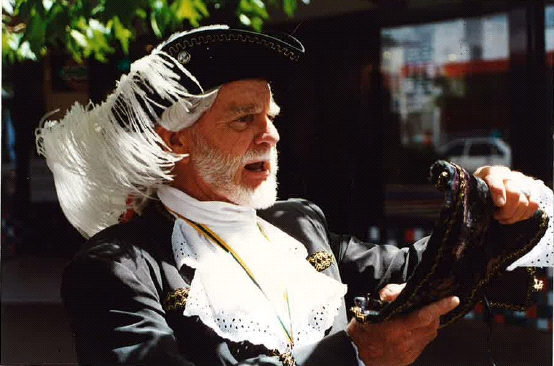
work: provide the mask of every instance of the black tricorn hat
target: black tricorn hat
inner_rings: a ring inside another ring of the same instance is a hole
[[[273,84],[277,84],[292,74],[304,52],[304,47],[297,39],[287,34],[271,35],[220,26],[209,26],[175,35],[169,39],[160,47],[160,51],[164,52],[174,58],[191,73],[203,90],[186,78],[181,79],[191,94],[195,94],[215,88],[229,82],[246,79],[263,79]]]
[[[171,169],[182,157],[167,150],[154,127],[159,125],[171,131],[178,131],[191,125],[209,107],[218,87],[229,82],[246,79],[263,79],[274,85],[287,81],[304,53],[303,45],[293,37],[285,35],[273,36],[216,25],[175,34],[158,46],[148,55],[132,63],[128,74],[122,75],[114,91],[100,104],[83,106],[77,103],[58,121],[45,120],[36,133],[38,151],[47,158],[48,164],[55,172],[55,181],[61,206],[72,225],[87,237],[118,222],[119,218],[128,208],[126,202],[130,194],[137,194],[137,188],[163,184],[172,179]]]
[[[230,28],[223,25],[213,25],[177,33],[155,48],[150,55],[132,63],[130,73],[120,81],[115,91],[112,113],[119,124],[140,131],[144,130],[142,126],[133,127],[133,121],[149,121],[155,124],[168,108],[192,96],[201,96],[229,82],[248,79],[264,79],[275,89],[284,92],[294,77],[299,61],[304,54],[304,46],[295,38],[284,33],[277,36]]]

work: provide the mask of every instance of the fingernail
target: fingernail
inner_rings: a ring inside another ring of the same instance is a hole
[[[455,296],[454,296],[452,300],[453,305],[458,306],[460,304],[460,300],[459,297]]]
[[[497,206],[504,206],[506,201],[505,202],[505,198],[501,196],[497,198],[497,203],[496,201]]]

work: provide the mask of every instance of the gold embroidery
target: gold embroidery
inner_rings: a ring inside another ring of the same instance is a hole
[[[186,305],[190,289],[188,288],[180,288],[167,295],[163,305],[165,310],[168,311],[183,309]]]
[[[524,304],[503,303],[497,302],[491,302],[491,307],[495,307],[495,308],[508,310],[515,311],[524,311],[531,305],[532,301],[532,294],[534,291],[534,285],[535,281],[536,269],[532,267],[525,267],[526,271],[528,272],[527,291],[525,302]]]
[[[295,360],[294,357],[290,351],[283,353],[281,353],[277,350],[271,350],[269,353],[270,356],[275,356],[279,357],[279,361],[281,361],[283,365],[284,366],[298,366],[298,365]]]
[[[193,47],[197,45],[207,44],[219,42],[231,42],[252,43],[261,44],[266,47],[279,53],[293,61],[298,61],[299,57],[295,52],[284,46],[252,34],[216,34],[214,35],[200,35],[187,39],[183,39],[180,43],[176,43],[169,48],[169,54],[174,57],[182,50]]]
[[[307,261],[319,272],[320,272],[326,269],[331,266],[334,261],[334,258],[331,252],[321,251],[308,256]]]
[[[544,287],[544,281],[536,278],[534,278],[533,290],[536,292],[542,291]]]
[[[443,250],[439,250],[432,267],[428,274],[425,277],[413,291],[410,297],[401,305],[390,313],[384,320],[387,320],[396,314],[399,314],[407,308],[412,307],[414,300],[422,286],[429,281],[436,271],[440,263],[441,258],[444,253]],[[460,212],[460,207],[463,203],[465,198],[465,187],[467,184],[467,179],[461,179],[459,189],[456,206],[453,212],[453,218],[448,220],[448,218],[443,219],[442,224],[446,226],[440,246],[440,249],[444,248]],[[469,303],[480,286],[478,286],[469,297],[468,304],[466,304],[466,312],[470,307]],[[441,174],[437,186],[440,184],[446,184],[445,175]],[[463,312],[457,315],[448,322],[452,322],[462,316]],[[459,174],[464,174],[460,167],[459,167],[454,164]],[[443,323],[441,327],[448,325]]]
[[[517,258],[521,257],[523,253],[529,251],[532,247],[536,245],[542,236],[548,224],[548,217],[546,213],[542,212],[539,225],[539,229],[535,235],[528,244],[525,245],[517,251],[506,257],[492,268],[491,273],[479,282],[470,295],[469,299],[472,299],[477,293],[479,289],[489,282],[491,278],[502,270],[502,266],[512,262]],[[531,296],[534,282],[533,279],[536,272],[533,268],[528,267],[527,270],[531,275],[528,287],[526,305],[531,304]],[[511,310],[521,311],[525,310],[525,306],[521,306],[514,304],[491,303],[491,306]],[[460,312],[457,316],[452,318],[449,323],[450,323],[462,316]],[[469,309],[469,300],[466,309]],[[447,325],[445,324],[440,327]]]
[[[465,315],[475,304],[474,300],[484,286],[490,282],[492,278],[502,271],[505,265],[512,262],[530,250],[541,238],[548,224],[548,218],[546,213],[542,212],[537,233],[528,243],[515,252],[505,257],[494,265],[486,276],[477,283],[468,296],[463,308],[459,306],[456,314],[446,322],[441,323],[441,328],[451,323]],[[429,278],[434,274],[440,262],[440,258],[443,254],[441,250],[435,259],[435,262],[428,274],[414,290],[411,297],[405,300],[405,303],[401,305],[388,315],[384,320],[387,320],[396,314],[400,313],[405,309],[412,306],[414,298],[423,284],[428,282]],[[446,218],[443,222],[446,227],[442,242],[439,248],[444,248],[447,239],[453,229],[457,216],[450,219]],[[454,215],[459,215],[459,207],[465,199],[465,186],[467,183],[467,175],[460,183],[459,191]],[[513,304],[507,304],[491,303],[492,306],[508,309],[519,310],[523,310],[523,307]],[[531,291],[533,287],[532,279],[528,288],[527,299],[527,305],[531,300]],[[438,185],[446,183],[445,177],[439,177]],[[454,164],[459,174],[463,174],[463,170]]]
[[[297,365],[291,352],[287,352],[279,355],[279,359],[283,364],[285,366],[297,366]]]
[[[367,319],[361,307],[355,306],[354,306],[350,308],[350,311],[354,317],[358,322],[365,323]]]

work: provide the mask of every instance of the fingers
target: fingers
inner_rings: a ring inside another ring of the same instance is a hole
[[[516,222],[525,220],[530,218],[539,207],[539,204],[531,197],[526,196],[516,184],[508,181],[506,182],[507,190],[507,195],[508,197],[506,205],[495,213],[494,218],[503,224],[511,224]]]
[[[503,207],[505,205],[507,197],[506,196],[506,190],[504,182],[508,177],[511,171],[509,168],[500,166],[487,166],[479,168],[474,175],[479,178],[483,179],[488,186],[490,190],[492,199],[495,206],[499,207]]]
[[[451,296],[440,300],[424,307],[419,310],[408,316],[405,323],[407,327],[416,328],[420,327],[424,327],[435,324],[438,326],[438,322],[440,318],[440,316],[449,312],[458,306],[460,302],[459,298],[455,296]]]
[[[388,365],[392,366],[409,365],[413,363],[425,348],[437,335],[438,324],[435,329],[419,328],[411,330],[406,329],[403,323],[403,317],[380,323],[366,323],[362,325],[355,320],[351,321],[347,326],[346,331],[352,341],[358,349],[359,356],[366,365]]]
[[[379,291],[379,296],[382,301],[385,301],[390,302],[395,300],[404,288],[406,284],[402,284],[388,284]]]
[[[495,213],[494,217],[502,224],[511,224],[516,222],[525,220],[530,218],[539,207],[537,200],[532,195],[532,187],[534,183],[534,180],[519,173],[520,174],[514,174],[515,179],[511,179],[505,180],[506,194],[507,200],[505,205]]]
[[[494,214],[494,218],[503,224],[512,224],[516,222],[525,220],[530,218],[539,207],[537,200],[532,196],[533,186],[536,182],[533,178],[526,176],[520,172],[512,171],[506,167],[494,166],[486,166],[478,169],[474,175],[483,179],[490,189],[492,199],[495,205],[499,208]]]
[[[520,220],[526,212],[530,202],[526,196],[520,191],[518,182],[511,180],[505,180],[504,185],[505,186],[506,202],[502,208],[495,213],[495,219],[504,224],[512,223]]]
[[[396,318],[379,323],[367,323],[361,324],[354,320],[348,324],[346,331],[358,349],[360,358],[368,365],[411,365],[428,344],[436,338],[439,325],[440,316],[454,309],[459,303],[459,299],[455,297],[448,297],[424,307],[409,315]]]

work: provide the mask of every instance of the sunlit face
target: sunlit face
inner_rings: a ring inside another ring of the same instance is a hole
[[[199,175],[215,192],[224,197],[229,201],[239,205],[251,207],[256,209],[269,207],[275,202],[277,193],[277,182],[276,175],[278,167],[277,162],[277,151],[275,146],[265,149],[249,149],[244,156],[235,156],[224,153],[213,147],[207,139],[193,130],[193,141],[195,148],[191,154],[192,163],[198,171]],[[255,185],[248,184],[244,178],[245,174],[247,178],[254,175],[259,176],[260,182]],[[243,169],[248,170],[243,173]]]
[[[178,165],[174,185],[199,200],[219,200],[255,208],[262,208],[270,206],[275,202],[277,186],[277,156],[276,145],[280,137],[272,121],[279,111],[278,106],[273,102],[269,86],[264,80],[244,80],[226,84],[220,88],[217,98],[210,109],[191,127],[183,130],[183,139],[186,143],[190,157]]]

